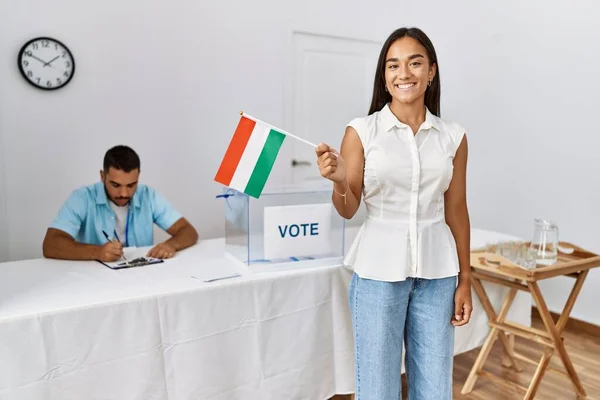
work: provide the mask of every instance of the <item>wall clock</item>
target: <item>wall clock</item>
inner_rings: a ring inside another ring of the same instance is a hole
[[[63,87],[69,83],[73,76],[75,71],[75,63],[71,52],[64,44],[55,39],[47,37],[39,37],[30,40],[23,45],[18,55],[18,63],[20,72],[26,80],[28,82],[37,88],[45,90],[55,90]]]

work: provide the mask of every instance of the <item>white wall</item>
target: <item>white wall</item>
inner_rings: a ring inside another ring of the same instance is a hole
[[[6,171],[4,165],[4,151],[3,153],[4,146],[2,142],[2,132],[0,129],[0,262],[9,261],[8,247],[8,243],[6,206],[6,195],[4,182],[5,180],[4,176]],[[2,113],[0,109],[0,121],[2,118]]]
[[[442,116],[459,121],[470,130],[469,201],[473,225],[530,238],[534,216],[558,220],[563,238],[600,253],[597,230],[600,220],[599,160],[597,153],[600,143],[594,116],[599,85],[595,68],[600,60],[595,40],[600,34],[595,18],[600,9],[596,1],[519,2],[512,0],[502,2],[390,0],[344,2],[340,0],[295,2],[269,0],[232,3],[181,1],[109,1],[91,3],[69,0],[46,2],[23,0],[16,6],[8,1],[0,2],[0,162],[4,158],[4,173],[0,175],[0,228],[10,250],[7,259],[38,258],[45,229],[72,188],[96,181],[105,149],[119,142],[131,145],[142,155],[143,181],[161,190],[198,227],[203,237],[221,236],[223,228],[222,204],[213,198],[220,188],[212,179],[235,126],[238,111],[244,110],[285,129],[286,85],[289,78],[285,58],[290,29],[383,41],[390,31],[405,24],[420,26],[431,36],[439,54],[443,87]],[[73,50],[77,65],[76,75],[69,86],[55,93],[43,93],[25,84],[16,67],[16,54],[22,43],[37,35],[51,35],[63,41]],[[593,294],[600,290],[600,272],[591,272],[572,316],[600,324],[600,316],[593,305]],[[553,281],[542,285],[552,309],[561,309],[571,281]],[[273,177],[275,183],[285,180],[284,170]],[[9,215],[3,222],[2,199]],[[1,175],[5,176],[3,197]]]
[[[73,0],[57,0],[50,3],[33,0],[22,0],[16,5],[8,1],[0,2],[0,128],[6,177],[5,188],[8,213],[9,259],[41,257],[41,244],[46,229],[62,203],[74,188],[97,181],[104,153],[111,146],[120,143],[131,145],[139,152],[142,162],[142,181],[162,191],[197,227],[204,238],[223,235],[222,202],[214,197],[222,189],[213,179],[242,110],[285,129],[285,86],[290,78],[286,57],[291,29],[382,41],[394,29],[407,22],[402,11],[402,2],[387,0],[348,3],[340,0],[323,2],[316,0],[301,2],[271,0],[227,2],[176,0],[167,3],[155,0],[84,2]],[[68,86],[56,92],[46,93],[33,88],[22,79],[16,66],[17,51],[26,40],[39,35],[48,35],[63,41],[73,52],[76,63],[75,77]],[[287,174],[275,172],[271,183],[282,181]]]
[[[533,233],[533,217],[553,219],[558,222],[562,239],[600,253],[600,178],[600,129],[597,125],[598,94],[600,90],[597,67],[600,62],[598,48],[600,4],[593,1],[543,1],[539,0],[490,2],[430,0],[426,2],[410,0],[410,22],[424,29],[431,37],[439,53],[442,84],[442,115],[460,122],[469,129],[469,203],[473,226],[509,233],[530,240]],[[600,287],[600,269],[591,271],[572,313],[573,317],[600,324],[600,313],[596,304]],[[551,309],[561,311],[574,281],[566,278],[543,282],[542,290]]]

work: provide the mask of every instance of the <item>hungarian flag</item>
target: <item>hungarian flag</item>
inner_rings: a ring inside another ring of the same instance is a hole
[[[255,198],[259,198],[270,174],[286,135],[282,131],[242,113],[240,120],[219,168],[214,180],[217,182]]]

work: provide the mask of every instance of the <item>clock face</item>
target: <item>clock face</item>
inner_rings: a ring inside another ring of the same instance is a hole
[[[38,88],[46,90],[55,90],[64,86],[72,79],[75,69],[75,63],[72,54],[66,46],[57,40],[51,38],[42,37],[28,41],[20,50],[18,60],[19,66],[21,73],[26,80],[33,85]]]

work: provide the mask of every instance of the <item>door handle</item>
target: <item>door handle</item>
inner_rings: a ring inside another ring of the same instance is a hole
[[[312,164],[308,161],[306,161],[293,159],[292,158],[291,165],[294,167],[302,165],[310,166]]]

